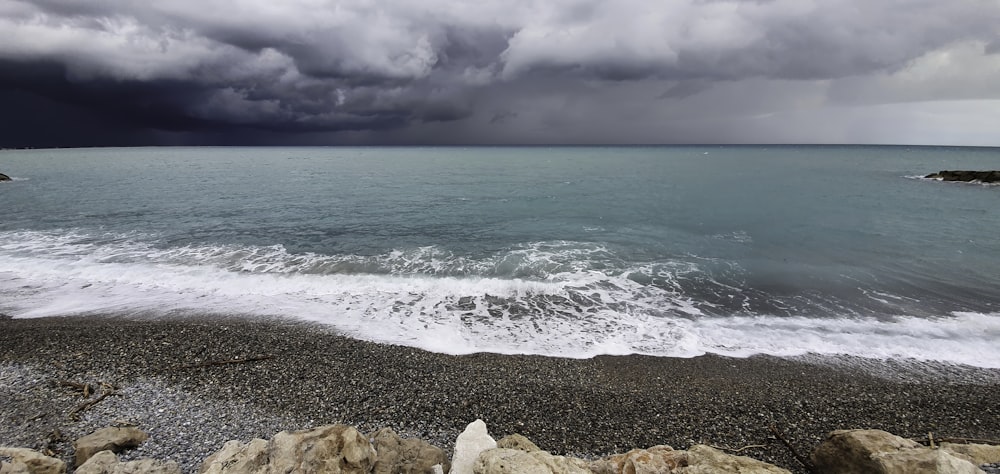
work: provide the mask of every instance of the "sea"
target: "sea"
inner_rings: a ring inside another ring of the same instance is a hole
[[[943,169],[1000,169],[999,148],[872,146],[590,146],[586,147],[232,147],[0,150],[0,170],[14,179],[0,184],[0,314],[15,318],[102,316],[137,318],[225,315],[251,319],[284,318],[317,323],[350,337],[453,354],[487,352],[585,358],[609,353],[688,357],[711,353],[734,357],[828,355],[941,362],[1000,368],[1000,186],[927,180],[920,176]]]

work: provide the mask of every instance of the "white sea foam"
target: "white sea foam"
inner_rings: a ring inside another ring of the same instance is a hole
[[[738,243],[752,243],[753,241],[752,237],[744,231],[736,231],[734,232],[724,233],[713,235],[712,238],[722,240]]]
[[[480,259],[459,256],[431,247],[401,250],[373,256],[335,256],[290,253],[280,246],[262,247],[229,245],[158,248],[146,235],[99,236],[51,232],[0,232],[0,311],[20,318],[99,313],[144,315],[155,314],[212,313],[293,317],[328,324],[351,336],[374,341],[403,344],[446,353],[494,352],[550,355],[581,358],[604,354],[640,354],[687,357],[709,352],[740,357],[758,354],[789,356],[811,353],[945,361],[984,367],[1000,367],[1000,353],[994,346],[1000,338],[1000,314],[957,313],[931,318],[901,315],[892,317],[787,317],[705,313],[712,306],[686,295],[678,281],[702,270],[694,262],[624,264],[605,247],[564,242],[533,243]],[[894,299],[894,295],[872,291],[874,299]],[[720,290],[739,292],[718,282]]]
[[[929,178],[925,176],[921,175],[908,175],[904,178],[910,179],[930,181],[959,184],[985,186],[989,187],[996,186],[1000,186],[1000,183],[989,183],[978,180],[968,181],[946,181],[941,178]]]

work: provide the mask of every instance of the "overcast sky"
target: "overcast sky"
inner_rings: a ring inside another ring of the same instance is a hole
[[[866,143],[1000,145],[1000,0],[367,0],[345,1],[307,0],[0,0],[0,146],[305,144]]]

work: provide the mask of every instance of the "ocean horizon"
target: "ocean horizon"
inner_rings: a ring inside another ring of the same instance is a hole
[[[14,179],[0,185],[0,313],[16,318],[102,314],[135,318],[213,314],[251,318],[278,317],[321,323],[351,337],[453,354],[488,352],[582,358],[605,354],[642,354],[667,357],[817,354],[946,362],[1000,368],[1000,238],[1000,186],[923,180],[923,175],[945,169],[999,169],[1000,148],[848,145],[685,145],[675,146],[167,147],[6,150],[0,152],[0,170]]]

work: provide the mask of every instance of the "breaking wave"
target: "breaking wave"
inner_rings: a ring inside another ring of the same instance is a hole
[[[1000,367],[1000,355],[993,346],[1000,337],[1000,315],[956,311],[930,316],[907,313],[905,307],[920,303],[879,289],[861,289],[861,301],[814,294],[778,296],[746,286],[742,269],[730,262],[687,255],[636,262],[607,244],[564,241],[532,242],[479,255],[460,254],[432,246],[394,250],[374,255],[333,255],[289,252],[284,246],[220,245],[162,246],[154,236],[133,233],[98,235],[78,231],[48,232],[0,232],[0,311],[21,318],[102,313],[127,315],[224,314],[289,317],[322,323],[360,339],[408,345],[445,353],[499,352],[584,358],[602,354],[639,354],[685,357],[711,353],[742,357],[757,354],[789,356],[811,353],[945,361],[984,367]],[[719,236],[740,241],[743,233]]]

